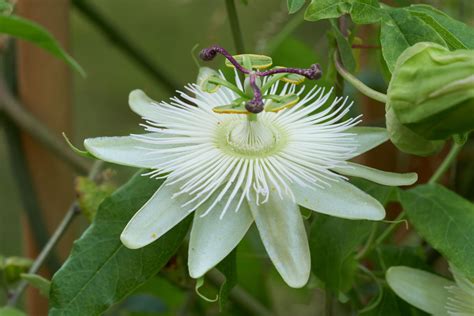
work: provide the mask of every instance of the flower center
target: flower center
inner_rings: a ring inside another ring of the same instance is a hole
[[[287,142],[287,137],[283,130],[278,126],[264,120],[250,121],[244,118],[238,119],[226,120],[220,122],[216,135],[216,146],[225,152],[234,155],[238,155],[247,158],[260,158],[268,156],[280,150]]]

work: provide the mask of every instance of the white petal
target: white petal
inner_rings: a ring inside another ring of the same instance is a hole
[[[292,184],[292,189],[298,204],[302,206],[317,212],[344,218],[353,219],[382,220],[385,216],[385,209],[378,201],[366,193],[362,191],[353,185],[343,180],[330,181],[330,187],[321,188],[315,187],[304,187],[297,184]]]
[[[445,307],[448,296],[448,292],[445,287],[454,285],[455,283],[446,279],[424,271],[402,266],[398,266],[389,268],[386,274],[386,278],[389,285],[396,294],[412,305],[428,313],[438,316],[447,316],[448,313]]]
[[[272,192],[268,201],[260,205],[256,205],[254,201],[249,201],[250,208],[263,243],[269,256],[277,270],[288,285],[295,288],[303,287],[308,281],[310,274],[310,255],[307,237],[302,217],[298,206],[289,198],[281,200],[277,193]]]
[[[166,180],[154,194],[131,219],[123,231],[120,238],[122,242],[127,248],[134,249],[143,247],[151,243],[156,240],[176,225],[188,215],[190,208],[180,206],[190,199],[188,195],[183,194],[173,199],[172,195],[179,191],[180,184],[168,185]]]
[[[130,107],[134,112],[142,117],[156,119],[158,122],[160,119],[157,115],[156,109],[157,105],[155,101],[150,98],[141,90],[137,89],[130,92],[129,97],[129,103]]]
[[[212,204],[213,200],[211,199],[196,210],[190,237],[188,263],[189,273],[192,278],[199,278],[225,258],[238,244],[245,235],[252,223],[253,219],[247,202],[244,201],[237,212],[234,211],[238,203],[238,199],[234,199],[229,208],[222,219],[219,218],[229,195],[228,193],[222,201],[218,203],[210,213],[203,217],[200,217],[208,208]]]
[[[356,134],[356,142],[358,143],[358,147],[353,154],[351,158],[355,157],[376,147],[383,143],[389,139],[388,133],[385,128],[369,127],[353,127],[349,129],[348,128],[347,132]]]
[[[417,181],[418,177],[416,173],[396,173],[383,171],[355,163],[347,162],[347,167],[340,167],[331,169],[337,172],[349,176],[353,176],[363,178],[379,184],[390,186],[399,186],[412,185]]]
[[[150,168],[156,165],[156,159],[150,159],[150,151],[154,148],[153,144],[146,143],[138,140],[130,136],[124,136],[120,137],[103,137],[84,139],[84,145],[88,152],[100,159],[109,162],[129,166],[144,168]],[[159,137],[159,134],[154,133],[150,134],[143,134],[152,137]]]

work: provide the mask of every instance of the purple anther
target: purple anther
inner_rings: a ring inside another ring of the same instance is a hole
[[[245,74],[248,74],[252,71],[247,69],[240,65],[230,53],[223,48],[218,45],[214,45],[208,48],[204,48],[200,53],[200,58],[205,61],[209,61],[213,59],[219,52],[221,54],[234,65],[234,67],[240,71]]]
[[[250,87],[252,88],[254,96],[253,99],[248,102],[247,102],[245,107],[249,112],[254,113],[259,113],[263,111],[264,107],[264,105],[261,92],[257,84],[256,83],[256,79],[257,73],[253,72],[252,72],[249,79]]]
[[[314,80],[321,78],[322,72],[319,64],[313,64],[309,68],[305,69],[297,68],[277,68],[266,71],[256,73],[258,74],[256,75],[263,77],[276,74],[283,73],[291,73],[300,75],[304,76],[309,79]]]

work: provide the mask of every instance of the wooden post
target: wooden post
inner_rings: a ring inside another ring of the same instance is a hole
[[[20,42],[18,48],[18,85],[19,97],[28,110],[53,131],[58,133],[71,131],[71,73],[65,63],[51,56],[43,50],[24,42]],[[27,134],[22,134],[22,142],[28,165],[41,207],[50,232],[57,226],[74,197],[73,190],[73,175],[66,165],[51,154]],[[50,31],[57,40],[67,49],[69,37],[69,0],[19,0],[17,6],[17,14],[40,24]],[[39,296],[35,290],[30,290],[27,297],[27,315],[47,315],[47,301]],[[24,220],[26,254],[33,258],[38,254],[38,248],[30,233],[30,226],[36,223],[28,223]],[[71,238],[66,237],[59,249],[66,250],[70,248]],[[63,255],[67,252],[62,250]]]

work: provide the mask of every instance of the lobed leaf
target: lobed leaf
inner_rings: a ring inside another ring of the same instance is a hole
[[[398,57],[409,47],[419,42],[431,42],[446,46],[446,44],[442,37],[430,26],[421,19],[412,15],[406,9],[398,9],[386,8],[384,12],[381,25],[380,41],[382,46],[382,54],[389,70],[393,72]]]
[[[465,48],[470,49],[474,49],[474,28],[452,18],[443,12],[438,10],[431,6],[422,4],[418,4],[409,6],[407,9],[410,13],[420,18],[438,32],[438,34],[447,42],[449,49],[460,49]]]
[[[137,174],[126,184],[103,202],[100,206],[94,222],[75,244],[69,258],[57,273],[53,276],[50,295],[50,315],[100,315],[113,304],[124,298],[153,276],[165,265],[181,244],[187,232],[190,222],[189,217],[155,242],[143,248],[136,250],[127,249],[120,241],[120,234],[127,223],[134,214],[152,195],[162,182]]]
[[[310,4],[307,8],[305,12],[305,20],[312,21],[317,21],[323,19],[333,18],[337,18],[344,14],[349,13],[351,8],[351,0],[312,0]]]
[[[401,202],[408,215],[410,221],[414,226],[419,234],[424,238],[449,261],[461,270],[469,277],[474,277],[474,236],[473,232],[474,222],[474,205],[460,196],[438,184],[422,185],[410,190],[401,192]]]
[[[311,263],[313,273],[321,280],[325,283],[327,289],[334,293],[345,292],[351,288],[357,268],[357,262],[355,258],[356,250],[361,243],[366,239],[372,226],[372,222],[357,220],[348,220],[319,214],[311,228],[310,237]]]

